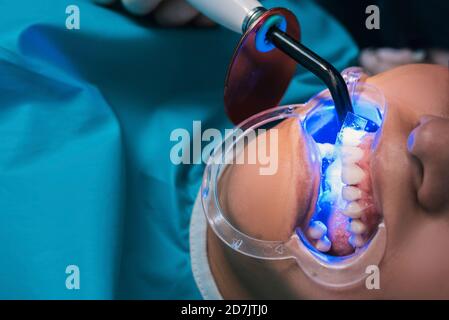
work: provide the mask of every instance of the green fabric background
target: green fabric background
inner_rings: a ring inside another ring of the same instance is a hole
[[[190,267],[188,235],[191,209],[200,184],[203,165],[172,165],[169,156],[171,147],[170,134],[176,128],[192,129],[192,120],[201,120],[203,128],[232,128],[223,111],[223,85],[226,68],[239,36],[221,28],[204,30],[184,29],[167,30],[150,27],[123,14],[80,0],[13,0],[0,1],[0,298],[61,299],[109,299],[113,298],[192,299],[200,298]],[[349,65],[357,55],[357,48],[342,28],[311,1],[307,0],[264,1],[267,6],[286,6],[293,10],[301,21],[304,43],[332,62],[340,70]],[[302,102],[322,88],[320,81],[299,69],[285,97],[284,103]],[[81,15],[81,30],[65,29],[66,5],[79,5]],[[72,264],[80,267],[81,290],[67,290],[65,268]]]

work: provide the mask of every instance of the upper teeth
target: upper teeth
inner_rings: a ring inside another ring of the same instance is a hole
[[[352,201],[354,202],[349,202],[343,211],[343,215],[344,214],[349,217],[355,219],[357,219],[361,217],[363,212],[366,208],[366,205],[356,201]]]
[[[311,222],[307,231],[309,237],[313,239],[313,240],[317,240],[314,246],[318,250],[322,252],[326,252],[330,250],[331,246],[331,243],[328,237],[326,236],[327,232],[327,227],[321,221],[315,220]]]
[[[342,181],[344,184],[351,185],[355,185],[361,183],[366,174],[364,172],[358,165],[354,164],[351,164],[347,165],[343,165],[342,168]]]
[[[364,150],[359,147],[365,135],[365,131],[357,130],[350,128],[344,128],[340,136],[341,145],[341,161],[342,165],[341,174],[341,181],[346,185],[342,187],[341,195],[342,199],[348,202],[343,211],[344,214],[352,219],[349,226],[349,230],[352,234],[350,241],[354,247],[359,247],[364,244],[364,240],[360,235],[366,231],[366,225],[360,221],[364,211],[367,207],[367,203],[363,201],[359,201],[363,195],[361,190],[356,186],[362,182],[366,174],[362,168],[357,163],[364,157]]]
[[[343,165],[348,164],[352,164],[357,162],[361,160],[364,154],[363,150],[361,148],[352,146],[342,146],[341,149],[341,155],[342,163]]]
[[[344,186],[342,189],[342,198],[347,201],[352,201],[359,200],[362,196],[362,191],[358,188],[354,186]]]
[[[329,190],[325,194],[331,199],[338,196],[338,204],[342,213],[351,219],[347,230],[351,233],[349,241],[353,248],[362,247],[366,241],[362,234],[366,233],[368,227],[360,220],[370,203],[364,200],[364,192],[358,187],[366,178],[366,173],[359,165],[364,156],[365,152],[360,146],[364,138],[367,133],[363,130],[356,130],[350,127],[346,127],[340,132],[337,143],[341,144],[339,147],[328,144],[318,144],[321,156],[323,158],[336,159],[329,166],[325,172]],[[312,221],[308,227],[307,234],[312,241],[316,249],[322,252],[326,252],[330,250],[332,245],[327,235],[327,228],[321,221]],[[342,210],[341,205],[345,206]]]

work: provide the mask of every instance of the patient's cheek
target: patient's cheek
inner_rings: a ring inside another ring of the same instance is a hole
[[[288,240],[293,233],[296,227],[304,221],[307,210],[312,209],[308,207],[310,199],[315,196],[311,187],[313,183],[310,173],[314,171],[315,176],[320,173],[305,159],[308,159],[304,142],[296,119],[289,119],[276,126],[278,137],[277,151],[278,159],[277,169],[273,175],[262,175],[260,170],[263,166],[258,160],[256,164],[233,164],[228,167],[219,183],[220,202],[226,214],[235,226],[248,235],[264,240]]]

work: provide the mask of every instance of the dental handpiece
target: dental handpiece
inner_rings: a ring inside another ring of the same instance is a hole
[[[276,26],[272,26],[266,33],[266,41],[270,42],[277,48],[322,80],[328,88],[333,99],[340,124],[342,124],[348,112],[353,112],[352,104],[346,83],[341,75],[331,64],[308,48],[300,43],[288,34]],[[243,34],[249,30],[254,22],[267,10],[256,0],[187,0],[201,12],[216,22],[229,29],[238,33]]]

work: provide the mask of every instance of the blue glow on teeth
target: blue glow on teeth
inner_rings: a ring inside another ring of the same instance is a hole
[[[322,181],[320,188],[317,206],[308,230],[308,234],[311,239],[316,240],[315,247],[318,251],[325,252],[329,251],[331,247],[331,243],[327,235],[327,229],[326,225],[329,218],[335,208],[343,208],[348,204],[341,196],[342,190],[345,185],[342,181],[342,171],[341,150],[342,144],[354,144],[355,147],[360,144],[364,136],[374,128],[378,128],[376,124],[370,124],[369,120],[354,114],[348,113],[340,130],[335,136],[333,143],[326,142],[318,145],[322,160]],[[352,241],[354,246],[360,246],[361,241],[360,237],[353,237]],[[326,233],[322,233],[323,225],[326,229]]]

